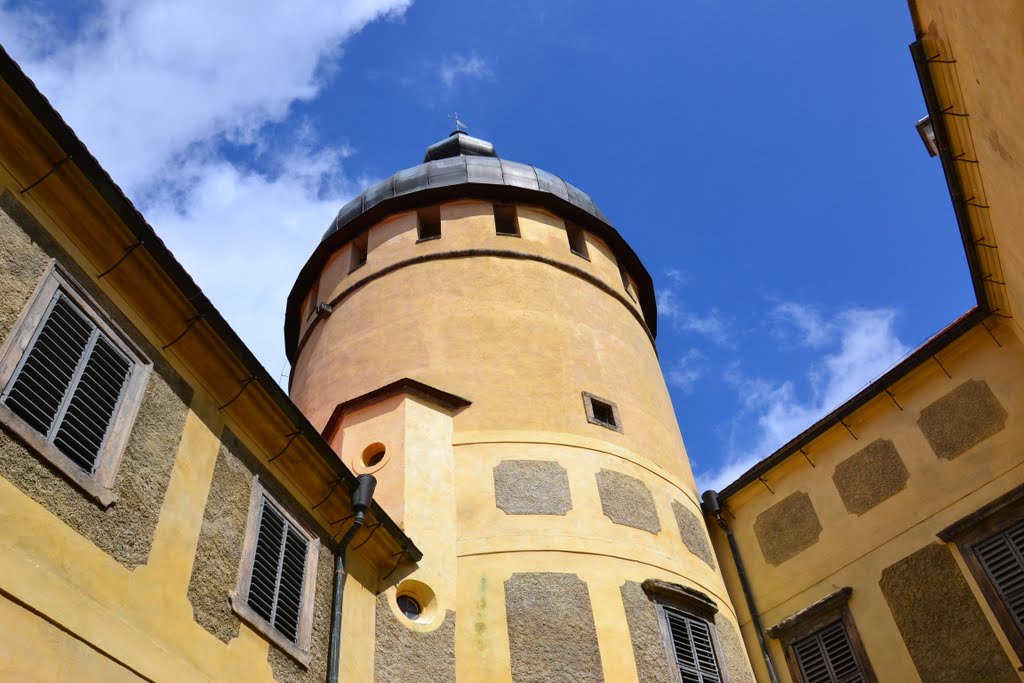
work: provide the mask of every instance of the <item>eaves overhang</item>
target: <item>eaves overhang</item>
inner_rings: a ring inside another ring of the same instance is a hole
[[[181,298],[188,301],[195,312],[196,320],[212,330],[216,336],[250,373],[250,378],[243,383],[239,395],[252,383],[256,383],[294,427],[293,439],[299,436],[313,448],[318,458],[332,472],[336,482],[351,495],[357,485],[355,475],[346,467],[319,433],[270,375],[170,251],[134,205],[112,179],[51,104],[8,53],[0,45],[0,77],[65,155],[63,159],[52,159],[52,169],[41,181],[62,166],[74,166],[138,242],[131,249],[145,251],[175,285]],[[404,556],[415,562],[422,558],[422,553],[413,542],[375,501],[371,506],[370,513],[400,548]]]

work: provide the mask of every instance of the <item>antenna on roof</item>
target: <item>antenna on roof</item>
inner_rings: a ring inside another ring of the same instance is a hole
[[[453,120],[456,126],[456,132],[467,130],[471,127],[461,120],[457,112],[453,114],[448,115],[448,118]]]

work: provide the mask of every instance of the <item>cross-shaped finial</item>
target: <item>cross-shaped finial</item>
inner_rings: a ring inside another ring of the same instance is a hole
[[[469,126],[459,118],[457,111],[452,115],[448,115],[448,118],[452,119],[456,126],[456,131],[468,130]]]

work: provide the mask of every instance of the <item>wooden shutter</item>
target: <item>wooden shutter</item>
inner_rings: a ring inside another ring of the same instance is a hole
[[[860,683],[865,680],[863,673],[854,653],[843,623],[840,619],[809,636],[795,642],[792,647],[804,683]]]
[[[662,605],[669,629],[675,660],[683,683],[720,683],[721,679],[708,622],[671,607]]]
[[[58,291],[51,302],[2,398],[7,406],[54,445],[76,465],[90,474],[94,474],[104,445],[132,371],[133,364],[97,327],[74,302]]]
[[[252,609],[291,642],[297,643],[306,569],[306,562],[309,540],[285,518],[267,499],[263,498],[261,505],[260,519],[247,602]]]
[[[1024,521],[982,542],[975,546],[975,552],[977,557],[1018,629],[1024,632]]]

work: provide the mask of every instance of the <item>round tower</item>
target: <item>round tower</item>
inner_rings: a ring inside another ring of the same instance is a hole
[[[719,659],[738,642],[735,618],[700,513],[698,494],[655,351],[656,305],[651,278],[635,254],[587,194],[542,169],[498,158],[492,145],[459,131],[428,148],[423,163],[379,182],[343,208],[300,273],[289,297],[285,329],[287,353],[292,364],[291,396],[354,472],[377,476],[377,499],[425,554],[416,566],[381,579],[375,619],[377,679],[400,680],[401,661],[402,629],[423,636],[422,643],[454,642],[454,669],[464,681],[547,680],[603,680],[644,680],[652,661],[674,662],[675,653],[647,651],[663,647],[657,634],[645,641],[642,630],[667,618],[661,604],[706,617]]]

